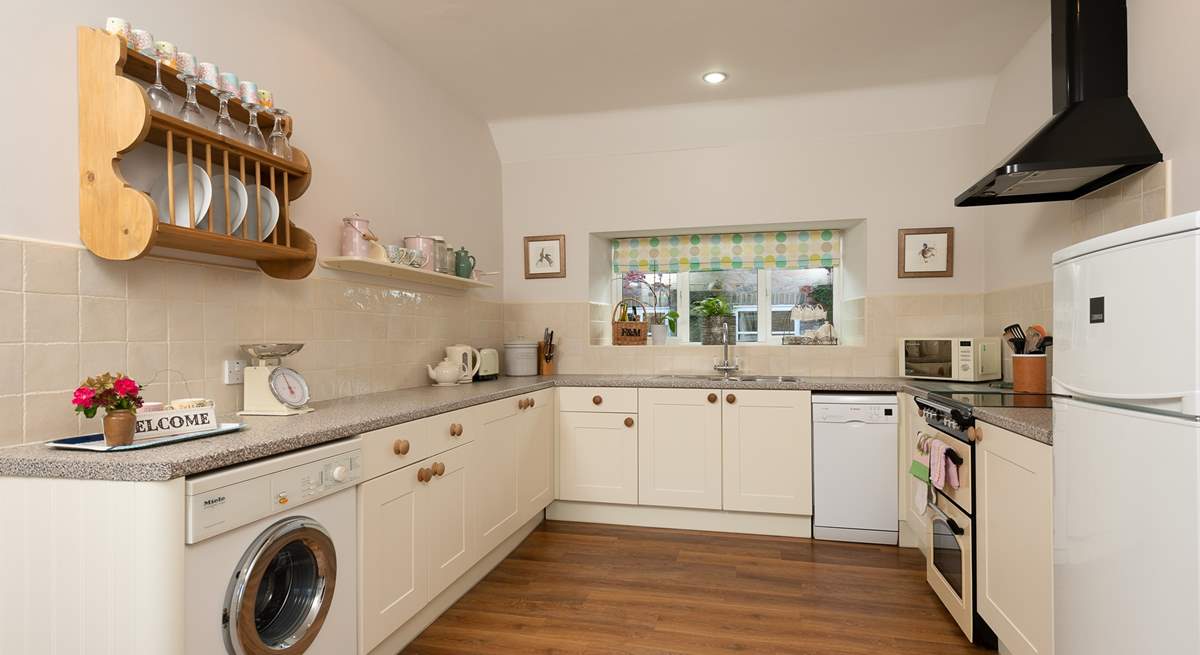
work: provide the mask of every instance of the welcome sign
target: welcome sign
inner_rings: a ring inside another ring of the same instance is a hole
[[[140,439],[169,436],[209,430],[216,428],[217,424],[214,406],[201,407],[138,413],[136,417],[135,432],[135,439]]]

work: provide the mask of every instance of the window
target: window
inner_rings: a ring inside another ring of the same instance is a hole
[[[786,336],[817,336],[827,322],[832,330],[840,275],[841,233],[833,230],[664,236],[620,239],[613,240],[613,298],[635,298],[644,303],[651,314],[665,315],[677,311],[679,320],[669,337],[679,343],[701,343],[703,319],[693,308],[696,303],[717,297],[729,305],[733,316],[729,323],[739,343],[781,343]]]
[[[690,309],[695,302],[711,297],[721,297],[731,304],[734,311],[737,343],[781,344],[784,336],[802,336],[820,328],[825,322],[834,323],[836,269],[824,267],[796,270],[748,270],[723,272],[633,273],[615,274],[613,282],[613,298],[635,298],[645,304],[650,312],[665,315],[672,310],[678,312],[677,329],[669,335],[677,343],[701,343],[701,317]],[[793,310],[806,305],[819,306],[824,310],[823,317],[809,316],[793,318]]]

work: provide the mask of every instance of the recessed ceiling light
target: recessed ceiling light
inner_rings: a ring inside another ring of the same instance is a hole
[[[703,74],[702,79],[707,83],[713,85],[717,85],[726,81],[728,77],[726,73],[718,71],[713,71]]]

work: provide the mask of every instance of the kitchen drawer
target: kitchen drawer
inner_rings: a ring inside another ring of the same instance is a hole
[[[472,441],[480,430],[474,407],[412,421],[362,434],[364,479],[370,479],[409,465],[431,456]],[[462,436],[458,435],[458,426],[462,427]]]
[[[578,411],[635,414],[638,410],[638,388],[624,388],[604,387],[600,388],[578,387],[562,387],[558,389],[559,395],[559,411]]]
[[[518,395],[484,404],[473,408],[476,413],[474,418],[475,422],[486,425],[539,406],[552,408],[554,399],[554,389],[545,389],[536,392]]]

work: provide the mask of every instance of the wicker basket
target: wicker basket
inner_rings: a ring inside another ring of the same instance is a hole
[[[647,317],[649,313],[645,304],[635,298],[624,298],[614,306],[612,321],[612,345],[645,345],[649,334]],[[635,304],[640,308],[643,321],[625,321],[617,320],[618,316],[624,316],[623,308],[632,308]]]

